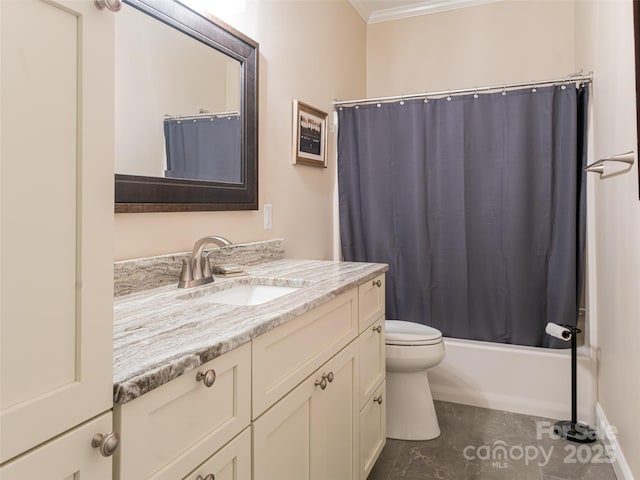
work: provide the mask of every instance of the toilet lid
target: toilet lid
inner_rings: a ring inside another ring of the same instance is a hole
[[[437,343],[442,340],[442,333],[438,330],[432,327],[417,323],[397,320],[385,320],[385,327],[386,332],[385,339],[385,343],[392,345],[428,345]]]

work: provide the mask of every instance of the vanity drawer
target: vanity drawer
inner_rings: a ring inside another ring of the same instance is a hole
[[[386,440],[386,394],[385,392],[386,382],[383,382],[370,398],[360,413],[360,479],[365,480],[373,467],[385,444]]]
[[[251,354],[250,344],[246,344],[219,357],[128,403],[114,406],[117,430],[121,434],[122,444],[116,456],[116,480],[173,480],[184,477],[209,456],[232,438],[250,423]],[[208,388],[203,380],[198,380],[198,373],[204,373],[210,370],[215,370],[215,382]]]
[[[359,305],[359,332],[363,331],[385,313],[385,275],[383,274],[363,284],[358,287]]]
[[[356,288],[254,339],[252,343],[253,347],[253,415],[254,419],[295,387],[357,336],[358,322],[358,294]]]
[[[360,392],[359,397],[360,407],[362,408],[378,387],[385,377],[385,343],[384,316],[381,316],[377,321],[362,332],[359,337]]]
[[[251,429],[248,427],[239,435],[226,445],[219,451],[182,480],[198,480],[206,478],[209,475],[214,475],[215,480],[251,480]]]

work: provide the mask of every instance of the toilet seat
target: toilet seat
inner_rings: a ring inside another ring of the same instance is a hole
[[[397,320],[385,320],[385,327],[386,331],[385,336],[385,344],[389,345],[408,346],[414,346],[433,345],[442,342],[442,333],[438,330],[432,327],[417,323]]]

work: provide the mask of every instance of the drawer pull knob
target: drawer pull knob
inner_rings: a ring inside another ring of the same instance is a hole
[[[316,380],[314,384],[316,386],[320,386],[320,387],[323,391],[327,386],[327,379],[325,375],[324,374],[321,380]]]
[[[382,285],[382,283],[380,279],[373,281],[373,285],[379,287],[379,289]]]
[[[99,433],[94,436],[92,440],[91,444],[93,448],[98,448],[101,455],[105,457],[109,457],[113,455],[118,447],[120,440],[119,434],[114,432],[110,432],[105,435]]]
[[[212,386],[215,382],[216,378],[216,374],[215,370],[211,369],[210,369],[205,372],[198,372],[196,376],[196,380],[199,381],[203,381],[204,385],[208,388]],[[209,480],[207,479],[205,478],[205,480]]]
[[[215,475],[213,474],[209,474],[204,477],[203,477],[200,475],[199,474],[196,478],[196,480],[215,480]]]
[[[372,400],[380,405],[383,403],[383,400],[381,395],[377,397]]]
[[[381,333],[382,331],[382,326],[380,325],[373,327],[373,331],[378,332],[376,333]]]
[[[322,378],[328,380],[329,383],[332,383],[335,377],[333,372],[329,372],[328,374],[323,374]]]

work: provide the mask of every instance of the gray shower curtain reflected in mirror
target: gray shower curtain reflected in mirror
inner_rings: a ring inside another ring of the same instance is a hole
[[[166,177],[207,181],[224,183],[243,184],[243,175],[241,158],[242,150],[241,136],[242,130],[242,121],[238,114],[234,115],[218,117],[214,116],[194,119],[164,119],[165,148],[167,168],[165,172]]]
[[[585,178],[582,168],[586,163],[586,110],[589,86],[570,86],[556,86],[485,94],[387,104],[339,108],[338,165],[341,243],[344,260],[388,262],[386,309],[388,317],[431,325],[451,337],[524,345],[561,347],[543,332],[547,322],[576,325],[584,254]]]

